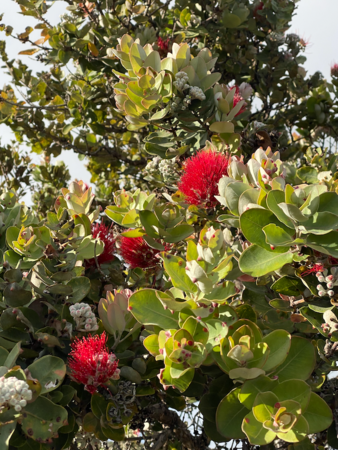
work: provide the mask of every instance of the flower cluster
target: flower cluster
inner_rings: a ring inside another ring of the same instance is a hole
[[[177,174],[178,166],[175,160],[176,159],[164,159],[162,160],[161,160],[158,166],[158,169],[161,174],[163,178],[164,182],[168,182],[171,183],[176,182],[177,178]]]
[[[328,271],[329,270],[325,269],[321,272],[317,272],[316,275],[318,279],[319,282],[323,284],[317,284],[318,295],[322,297],[326,295],[330,296],[328,297],[333,297],[335,294],[334,289],[333,291],[334,286],[338,286],[338,267],[332,267],[330,270],[331,273],[332,274],[328,275]],[[322,285],[326,283],[326,288]]]
[[[99,239],[104,243],[104,249],[102,253],[97,257],[97,261],[99,265],[102,264],[107,263],[111,261],[115,258],[114,254],[116,250],[115,243],[116,241],[113,235],[112,227],[107,227],[103,222],[99,223],[93,223],[91,229],[92,233],[92,237]],[[95,257],[86,261],[86,266],[89,267],[96,265]]]
[[[217,201],[214,195],[218,195],[218,183],[222,176],[227,175],[228,171],[229,159],[225,155],[209,149],[207,149],[198,153],[185,161],[184,172],[178,184],[178,188],[185,196],[185,201],[190,204],[206,208],[211,208],[217,205]]]
[[[321,326],[323,330],[324,333],[330,333],[337,332],[338,330],[338,321],[336,316],[331,310],[327,310],[323,315],[324,322]]]
[[[204,93],[201,88],[200,88],[196,86],[192,86],[191,88],[190,86],[190,95],[192,99],[197,99],[202,101],[206,99],[206,97]]]
[[[151,160],[149,161],[148,162],[145,168],[145,172],[150,175],[156,175],[158,172],[159,165],[160,161],[162,161],[160,157],[158,155]]]
[[[71,315],[74,319],[76,324],[76,329],[80,331],[96,331],[98,328],[97,320],[95,315],[92,311],[90,306],[85,303],[76,303],[78,304],[71,305],[69,309]]]
[[[97,387],[101,387],[111,379],[115,380],[119,379],[118,361],[116,361],[116,356],[110,352],[106,345],[107,339],[105,332],[100,335],[84,337],[82,340],[77,339],[71,344],[72,351],[70,352],[69,363],[72,378],[77,382],[85,385],[85,389],[92,394],[97,391]]]
[[[15,411],[19,412],[27,405],[27,401],[30,401],[32,398],[32,392],[29,388],[29,385],[25,381],[17,379],[16,377],[8,377],[10,378],[0,377],[0,411],[6,407],[14,407]]]
[[[177,90],[182,91],[189,88],[190,87],[188,83],[189,82],[189,78],[186,72],[180,71],[175,76],[175,80],[173,83]]]
[[[120,253],[125,262],[132,268],[144,268],[144,269],[156,266],[160,262],[156,255],[160,252],[159,251],[150,247],[142,237],[126,237],[122,236],[120,243]]]

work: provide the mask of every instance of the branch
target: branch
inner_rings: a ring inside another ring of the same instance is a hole
[[[26,109],[31,110],[29,109],[48,110],[52,110],[63,109],[67,106],[66,104],[51,106],[38,106],[36,105],[26,106],[18,104],[19,103],[12,102],[2,97],[0,97],[0,103],[3,102],[4,102],[11,105],[21,109]]]
[[[147,407],[144,411],[147,416],[153,420],[155,420],[167,426],[175,436],[175,437],[182,445],[182,450],[208,450],[209,442],[209,438],[204,433],[199,436],[193,436],[190,432],[186,424],[183,422],[175,411],[171,410],[163,403],[160,403]],[[158,449],[163,447],[153,447]]]

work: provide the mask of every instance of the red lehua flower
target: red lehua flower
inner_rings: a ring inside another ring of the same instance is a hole
[[[234,86],[229,89],[231,90],[235,89],[235,92],[233,100],[233,107],[235,107],[239,102],[243,100],[242,96],[240,95],[240,91],[238,86]],[[240,111],[234,116],[236,117],[242,113],[246,110],[246,103],[244,103],[241,108]]]
[[[168,38],[165,40],[158,36],[157,45],[160,51],[163,55],[167,55],[167,54],[169,50],[169,38]]]
[[[102,221],[100,224],[96,223],[91,226],[92,233],[93,239],[97,238],[104,242],[104,248],[103,253],[98,256],[97,259],[99,265],[105,263],[112,261],[115,257],[113,253],[116,251],[115,243],[115,239],[113,235],[111,227],[107,227]],[[96,265],[96,262],[94,258],[86,261],[86,266],[88,267]]]
[[[331,76],[338,77],[338,64],[336,63],[334,63],[331,67]]]
[[[142,237],[126,237],[122,236],[120,243],[120,253],[126,263],[132,268],[149,268],[158,265],[159,260],[156,256],[160,251],[150,247]]]
[[[317,263],[319,264],[314,264],[313,267],[309,268],[303,272],[302,271],[301,277],[303,277],[312,274],[310,273],[314,273],[323,272],[324,270],[324,266],[325,265]]]
[[[71,344],[72,350],[69,355],[69,366],[71,370],[71,377],[77,382],[85,385],[85,389],[92,394],[97,391],[98,387],[103,385],[112,378],[116,380],[119,376],[118,361],[113,353],[109,353],[109,349],[106,345],[107,339],[106,333],[104,332],[100,335],[84,337],[81,339],[83,340],[77,339]]]
[[[185,171],[178,184],[179,190],[186,196],[185,200],[189,204],[207,208],[211,208],[217,205],[217,201],[214,196],[218,194],[218,183],[222,176],[227,175],[227,170],[229,163],[228,157],[222,154],[209,149],[200,152],[185,161],[184,170]]]

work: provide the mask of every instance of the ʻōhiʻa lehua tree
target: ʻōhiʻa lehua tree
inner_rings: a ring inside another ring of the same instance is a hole
[[[24,43],[21,60],[14,60],[1,40],[0,54],[12,82],[0,91],[0,120],[13,131],[14,142],[1,148],[0,246],[2,262],[0,278],[0,443],[3,450],[147,449],[190,450],[256,448],[315,449],[338,446],[337,383],[335,377],[338,334],[338,219],[337,156],[334,151],[338,134],[338,69],[333,65],[331,84],[318,72],[308,75],[303,67],[306,41],[288,31],[297,2],[289,0],[166,1],[66,0],[66,13],[54,27],[47,21],[54,6],[45,0],[16,0],[28,22],[25,30],[13,30],[2,17],[1,32]],[[50,163],[63,150],[71,150],[87,158],[93,185],[71,180],[66,165]],[[28,186],[33,190],[31,208],[20,201]],[[29,67],[29,55],[41,62],[41,72],[35,74]],[[41,164],[32,164],[28,149],[43,156]]]

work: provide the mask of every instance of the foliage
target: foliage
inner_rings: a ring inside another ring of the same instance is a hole
[[[142,448],[180,450],[224,449],[230,440],[233,448],[337,448],[338,421],[335,373],[338,343],[338,220],[337,155],[333,152],[337,139],[337,68],[333,66],[331,84],[318,72],[308,77],[303,67],[306,44],[298,35],[287,33],[297,2],[289,0],[176,2],[99,0],[91,1],[67,0],[67,14],[53,27],[45,16],[54,5],[40,0],[15,0],[28,20],[38,21],[18,35],[4,22],[0,28],[9,37],[32,45],[20,55],[33,56],[45,66],[35,75],[22,60],[11,60],[1,40],[0,53],[12,81],[0,93],[0,120],[13,131],[16,141],[0,149],[0,248],[2,260],[0,271],[0,440],[3,450],[137,449]],[[71,179],[66,164],[50,162],[64,150],[72,150],[88,160],[93,186]],[[41,164],[33,164],[19,144],[42,156]],[[32,208],[20,201],[29,186],[32,192]],[[30,39],[35,29],[42,34],[37,41]]]

